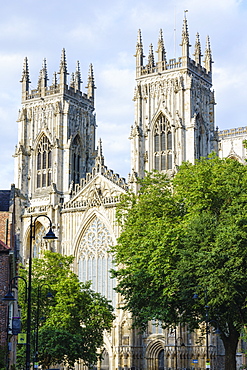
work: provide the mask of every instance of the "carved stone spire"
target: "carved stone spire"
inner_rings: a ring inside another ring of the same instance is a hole
[[[164,66],[165,68],[166,60],[166,54],[164,45],[163,34],[162,29],[160,29],[160,33],[158,41],[158,47],[157,51],[158,55],[158,63],[161,64],[163,63],[161,62],[164,62]]]
[[[94,91],[96,88],[94,80],[93,67],[93,66],[91,63],[89,67],[88,82],[86,87],[87,89],[87,93],[88,99],[92,99],[91,100],[94,105]]]
[[[210,42],[209,36],[207,36],[206,42],[205,57],[204,64],[205,68],[207,71],[208,72],[212,72],[212,63],[213,63],[212,59],[212,55],[211,51]]]
[[[57,81],[57,74],[58,73],[54,72],[53,77],[52,86],[56,88],[58,84]]]
[[[46,58],[44,58],[43,63],[43,69],[42,67],[44,79],[45,79],[47,83],[48,80],[48,78],[47,67]]]
[[[80,69],[80,65],[78,60],[77,62],[75,76],[75,86],[74,86],[76,91],[81,91],[81,82],[82,84]]]
[[[188,26],[186,16],[186,11],[185,13],[185,17],[183,22],[182,37],[182,44],[181,42],[182,50],[182,57],[190,58],[189,57],[189,48],[191,45],[189,43],[189,37]]]
[[[196,64],[201,65],[201,55],[202,57],[201,50],[201,45],[199,35],[199,33],[197,33],[196,36],[195,48],[195,52],[194,55]]]
[[[95,159],[95,166],[97,170],[97,172],[100,172],[101,174],[103,167],[104,169],[104,158],[102,148],[102,143],[101,139],[99,139],[97,149],[97,155]]]
[[[143,66],[143,57],[144,59],[143,51],[143,47],[142,40],[141,31],[139,28],[138,33],[136,49],[136,54],[134,55],[136,58],[136,71],[138,75],[139,69],[139,68]]]
[[[40,70],[40,74],[38,84],[38,88],[42,90],[42,92],[44,92],[43,90],[47,87],[48,77],[46,61],[46,59],[44,59],[43,62],[42,69]]]
[[[22,99],[26,99],[29,89],[29,85],[31,82],[29,78],[29,74],[28,61],[27,57],[25,57],[24,62],[23,68],[22,77],[20,82],[22,83]]]
[[[66,85],[67,83],[67,74],[68,76],[67,68],[66,55],[65,50],[63,47],[62,52],[60,64],[59,75],[60,73],[60,85]]]
[[[150,45],[148,59],[148,66],[151,70],[155,65],[154,58],[153,48],[153,46],[151,43]]]
[[[74,89],[75,87],[75,76],[73,72],[72,71],[70,83],[70,88]]]

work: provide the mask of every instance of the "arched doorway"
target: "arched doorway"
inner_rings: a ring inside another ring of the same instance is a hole
[[[164,349],[162,349],[158,354],[158,370],[164,370],[165,363],[164,358]]]

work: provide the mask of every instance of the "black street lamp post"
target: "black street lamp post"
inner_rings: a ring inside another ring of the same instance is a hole
[[[31,214],[30,225],[30,235],[29,256],[29,262],[28,283],[28,288],[27,309],[27,333],[26,354],[26,370],[30,370],[31,346],[30,344],[31,340],[31,300],[32,278],[32,241],[35,240],[35,224],[36,220],[40,217],[44,217],[48,219],[50,223],[49,230],[47,234],[43,237],[44,239],[53,240],[58,238],[55,235],[52,230],[52,223],[50,218],[46,215],[38,215],[33,221],[33,218]]]
[[[2,302],[3,301],[7,302],[16,301],[16,299],[13,294],[12,292],[13,288],[16,288],[17,290],[17,286],[13,286],[12,282],[17,279],[22,279],[25,283],[25,302],[27,298],[27,283],[26,279],[21,276],[14,276],[10,281],[9,283],[8,290],[7,294],[2,298]]]
[[[36,321],[36,325],[35,344],[35,353],[34,368],[38,368],[38,351],[39,341],[38,343],[39,337],[39,327],[40,309],[40,304],[42,287],[46,285],[49,289],[50,288],[49,284],[47,284],[45,283],[38,286],[37,302]],[[53,296],[49,291],[46,296],[48,298],[52,298]]]
[[[13,288],[17,289],[17,286],[15,285],[13,286],[12,282],[18,279],[22,279],[25,283],[25,303],[27,299],[27,283],[26,279],[20,276],[14,276],[10,281],[8,287],[8,291],[7,293],[2,299],[3,302],[7,302],[8,303],[13,302],[17,300],[12,292]],[[9,319],[10,321],[9,312],[9,307],[8,305],[8,309],[7,328],[7,340],[8,342],[9,331],[10,331],[16,335],[21,329],[21,326],[20,317],[16,318],[17,322],[17,327],[13,328],[13,321],[12,324],[12,328],[9,327]],[[9,367],[9,352],[6,359],[6,369],[10,368]],[[17,329],[17,333],[16,331]]]

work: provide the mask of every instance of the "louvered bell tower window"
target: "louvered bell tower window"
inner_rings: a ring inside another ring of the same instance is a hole
[[[80,182],[80,178],[81,176],[80,172],[81,166],[81,148],[80,141],[78,136],[77,135],[73,141],[71,149],[71,179],[75,184]]]
[[[43,188],[51,185],[52,178],[51,173],[52,175],[52,158],[51,145],[47,137],[43,136],[38,145],[37,152],[37,188]]]
[[[168,120],[162,115],[160,115],[154,127],[154,135],[153,139],[154,151],[154,169],[160,171],[164,171],[172,169],[172,156],[173,142],[172,144],[173,139],[171,129]]]

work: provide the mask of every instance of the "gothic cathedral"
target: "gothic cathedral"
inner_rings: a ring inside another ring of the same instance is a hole
[[[95,144],[96,124],[94,101],[95,85],[92,64],[89,69],[86,92],[81,91],[82,84],[79,61],[68,83],[68,75],[65,50],[62,51],[59,71],[54,74],[52,84],[48,86],[47,65],[44,59],[38,82],[37,89],[31,91],[28,62],[25,58],[21,82],[22,86],[22,108],[19,113],[18,121],[19,127],[17,144],[15,154],[15,184],[26,198],[26,206],[23,210],[21,228],[21,251],[23,263],[28,260],[28,252],[25,248],[29,243],[30,232],[29,228],[30,216],[47,215],[52,220],[58,240],[48,247],[52,250],[75,257],[74,270],[82,281],[91,281],[94,290],[106,296],[116,308],[121,304],[121,298],[114,290],[115,282],[110,276],[109,270],[113,265],[110,247],[116,243],[120,231],[116,221],[116,207],[122,194],[131,188],[135,191],[135,179],[154,169],[174,174],[181,163],[187,160],[194,163],[195,159],[214,151],[243,158],[243,147],[237,155],[232,133],[219,134],[214,124],[214,93],[212,89],[212,57],[209,39],[207,38],[203,62],[199,34],[195,37],[194,60],[189,55],[190,46],[187,22],[185,17],[182,31],[181,56],[177,59],[167,59],[161,30],[158,41],[156,62],[152,44],[145,65],[141,32],[139,30],[136,51],[136,86],[134,94],[135,110],[135,120],[130,132],[131,146],[131,166],[128,183],[105,166],[101,140]],[[131,327],[131,314],[118,309],[111,333],[106,333],[105,338],[104,359],[98,367],[105,370],[151,369],[155,370],[179,367],[186,368],[190,366],[192,358],[198,359],[198,367],[203,366],[206,352],[196,342],[196,334],[188,332],[185,328],[178,328],[173,332],[167,332],[152,322],[145,335],[138,335]],[[37,258],[42,250],[48,248],[42,237],[48,226],[46,218],[40,218],[35,230],[36,237],[32,255]],[[217,339],[212,337],[210,344],[212,361],[216,361],[216,356],[219,351]],[[186,346],[177,346],[179,337]]]

